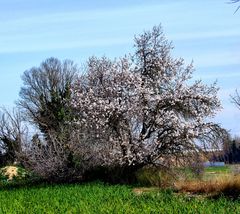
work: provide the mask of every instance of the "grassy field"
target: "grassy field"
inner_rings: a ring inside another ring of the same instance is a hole
[[[109,185],[102,183],[73,184],[51,185],[42,184],[40,185],[26,186],[26,182],[23,186],[15,186],[10,183],[10,185],[0,185],[0,213],[65,213],[118,213],[203,213],[240,213],[240,199],[234,200],[221,195],[214,199],[211,194],[214,188],[218,190],[225,186],[228,189],[240,189],[240,180],[234,176],[235,181],[231,182],[227,176],[232,176],[232,170],[233,166],[226,166],[222,167],[211,167],[205,168],[203,178],[199,180],[195,178],[182,183],[180,181],[181,191],[167,189],[163,190],[159,188],[149,187],[145,188],[122,185]],[[217,178],[222,178],[216,182],[213,180]],[[154,179],[158,179],[158,176],[153,176]],[[150,171],[146,174],[149,175]]]
[[[0,213],[74,213],[147,213],[227,213],[240,213],[240,201],[233,201],[223,198],[212,200],[202,197],[194,197],[186,195],[174,193],[169,190],[153,191],[149,193],[139,194],[134,193],[133,187],[129,186],[111,185],[105,185],[101,183],[91,183],[85,184],[44,186],[7,189],[0,190]]]

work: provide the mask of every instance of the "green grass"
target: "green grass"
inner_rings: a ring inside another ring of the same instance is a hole
[[[229,166],[227,165],[223,166],[213,167],[215,166],[210,167],[206,167],[204,171],[207,173],[211,172],[220,173],[229,173],[231,170]]]
[[[227,177],[231,175],[232,173],[231,167],[228,165],[224,165],[226,166],[213,167],[215,166],[211,167],[207,167],[204,169],[204,173],[203,178],[204,180],[208,180],[217,179],[221,177]]]
[[[19,188],[5,189],[0,190],[0,213],[74,213],[81,213],[85,214],[92,213],[146,213],[226,213],[240,213],[240,201],[232,201],[225,198],[222,198],[215,200],[178,195],[170,191],[156,191],[139,195],[136,195],[132,190],[133,188],[129,186],[119,185],[105,185],[101,183],[91,183],[87,184],[55,185],[40,186]]]

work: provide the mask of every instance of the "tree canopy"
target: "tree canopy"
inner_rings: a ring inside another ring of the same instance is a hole
[[[131,59],[127,58],[112,61],[104,57],[99,59],[94,57],[89,59],[86,72],[78,80],[75,84],[72,90],[73,97],[72,104],[78,115],[78,121],[79,127],[89,130],[90,135],[96,145],[97,142],[100,153],[105,156],[106,163],[113,164],[128,165],[161,164],[165,165],[164,161],[180,160],[184,157],[190,157],[195,152],[207,147],[212,147],[217,138],[221,132],[221,128],[216,124],[207,122],[209,118],[214,116],[217,111],[221,109],[220,101],[217,97],[217,93],[218,89],[215,84],[208,86],[199,81],[190,84],[193,68],[192,64],[184,66],[184,59],[176,59],[171,56],[172,45],[165,37],[160,26],[156,26],[151,31],[147,31],[140,35],[135,37],[135,53]]]
[[[78,71],[76,64],[69,60],[61,61],[55,58],[48,58],[38,67],[34,67],[28,70],[26,70],[22,76],[23,84],[24,85],[21,89],[19,94],[21,99],[18,101],[18,105],[23,109],[28,120],[29,120],[41,130],[45,134],[51,130],[57,131],[61,131],[60,128],[66,121],[70,119],[71,115],[70,109],[68,107],[68,103],[70,99],[70,87],[76,77],[76,74]]]

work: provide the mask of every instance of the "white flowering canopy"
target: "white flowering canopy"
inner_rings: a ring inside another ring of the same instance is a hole
[[[135,55],[115,60],[110,60],[105,57],[99,59],[94,57],[90,58],[87,64],[85,74],[81,75],[76,83],[72,88],[72,104],[76,113],[75,122],[82,135],[82,140],[92,145],[101,156],[104,164],[136,165],[140,164],[159,163],[163,160],[188,156],[191,153],[212,145],[222,133],[222,129],[216,124],[209,121],[221,107],[220,102],[217,96],[218,89],[215,84],[208,86],[199,81],[190,84],[193,70],[192,64],[185,66],[183,59],[176,59],[172,57],[170,52],[173,47],[166,39],[159,25],[135,38]]]

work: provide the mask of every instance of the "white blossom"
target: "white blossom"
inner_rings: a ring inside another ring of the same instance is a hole
[[[206,122],[208,118],[214,116],[217,110],[221,109],[220,101],[217,97],[218,89],[215,84],[209,86],[205,85],[200,81],[197,81],[191,85],[188,81],[192,78],[193,68],[192,64],[185,66],[183,59],[175,59],[171,57],[170,52],[172,48],[171,44],[167,41],[162,33],[161,28],[156,27],[150,32],[146,32],[135,39],[136,52],[132,61],[127,57],[117,60],[112,61],[104,57],[99,59],[94,57],[89,59],[85,74],[81,75],[72,89],[73,98],[72,105],[76,112],[80,124],[88,129],[92,139],[99,143],[104,159],[105,164],[129,164],[129,165],[154,162],[167,154],[170,155],[186,154],[186,151],[199,148],[196,144],[196,138],[204,141],[210,132],[214,136],[214,131],[219,127],[215,124]]]

